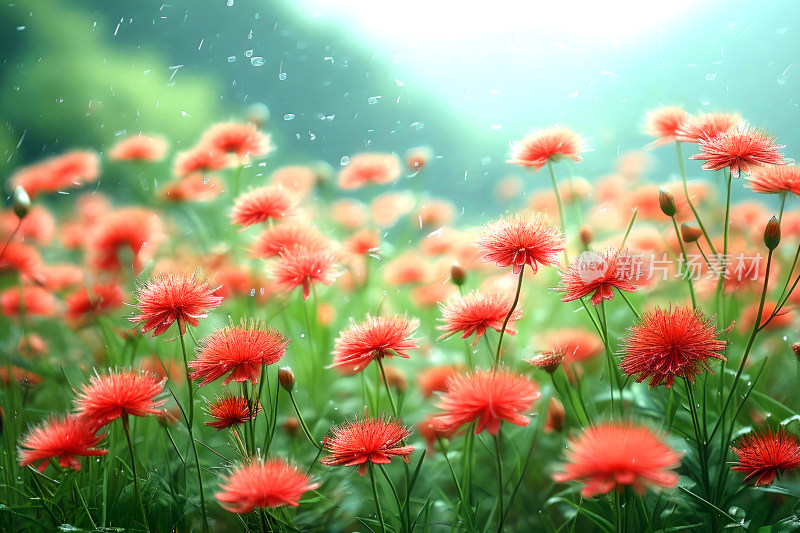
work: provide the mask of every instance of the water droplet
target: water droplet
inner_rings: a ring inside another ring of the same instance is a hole
[[[309,131],[309,137],[311,141],[315,140],[316,139],[316,135],[313,132]]]
[[[253,51],[252,49],[245,51],[245,57],[249,58],[253,56]]]
[[[714,72],[712,73],[707,73],[705,77],[706,80],[709,81],[714,81],[716,78],[717,74]]]
[[[251,297],[254,297],[256,293],[255,289],[251,289],[250,294]]]
[[[280,72],[278,77],[280,81],[286,80],[287,76],[288,75],[284,72]]]
[[[303,333],[301,333],[300,336],[301,338],[305,338],[305,334]]]
[[[342,156],[340,163],[341,166],[346,166],[349,164],[350,160],[351,159],[347,156]]]
[[[785,85],[787,82],[787,77],[785,73],[783,74],[781,74],[777,79],[777,83],[780,85]]]
[[[293,120],[295,118],[295,114],[289,113],[284,115],[284,120],[289,121],[289,120]]]
[[[265,291],[263,287],[261,288],[260,289],[259,293],[262,297],[265,293]]]
[[[228,7],[232,7],[234,4],[234,0],[227,0],[227,5]]]
[[[263,66],[266,62],[266,61],[264,57],[257,56],[251,58],[251,62],[252,66],[258,67]]]
[[[699,102],[700,100],[701,105],[706,106],[710,105],[711,101],[709,97],[707,96],[701,96]]]
[[[210,179],[207,175],[203,180],[203,185],[208,185]]]
[[[373,105],[373,104],[377,104],[381,96],[373,96],[368,98],[368,104]]]
[[[20,89],[21,88],[17,85],[14,85],[13,88],[14,91],[18,92]]]
[[[235,62],[236,61],[236,57],[234,56],[229,56],[227,59],[228,62],[231,63]]]

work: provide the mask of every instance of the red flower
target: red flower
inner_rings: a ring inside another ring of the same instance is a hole
[[[52,192],[67,188],[79,186],[96,180],[99,175],[99,161],[96,153],[85,151],[74,151],[50,158],[42,162],[26,167],[19,171],[10,179],[13,187],[22,186],[32,199],[40,192]]]
[[[155,398],[163,392],[164,380],[150,373],[130,370],[122,371],[111,371],[105,375],[96,374],[91,377],[88,385],[84,384],[75,401],[77,411],[80,416],[91,421],[97,427],[101,427],[124,415],[143,416],[162,413],[158,408],[166,402]]]
[[[310,289],[311,283],[321,283],[327,285],[332,285],[336,278],[337,273],[335,268],[336,254],[332,249],[310,249],[302,247],[284,251],[279,261],[272,268],[271,274],[277,286],[288,293],[298,286],[302,286],[304,301],[310,296]]]
[[[747,473],[745,481],[755,478],[755,485],[770,485],[782,472],[800,467],[800,439],[795,435],[789,432],[781,425],[776,432],[768,428],[744,435],[731,449],[738,455],[739,463],[731,467],[732,471]]]
[[[408,251],[396,257],[386,264],[383,271],[386,282],[392,285],[396,285],[425,282],[430,276],[431,269],[426,259],[417,252],[413,251]]]
[[[204,424],[213,427],[219,430],[236,425],[240,425],[247,421],[255,419],[262,408],[260,402],[256,402],[252,410],[248,398],[240,396],[226,395],[222,397],[217,397],[215,401],[208,405],[208,415],[216,420]]]
[[[800,195],[800,167],[792,165],[771,165],[753,169],[752,175],[748,177],[750,188],[757,193],[783,193],[788,192],[796,195]]]
[[[530,409],[533,402],[541,397],[535,384],[523,376],[500,370],[493,372],[478,371],[476,373],[451,379],[448,385],[448,390],[437,406],[447,412],[435,416],[436,429],[443,432],[476,421],[475,435],[486,429],[492,435],[498,434],[503,420],[516,425],[525,426],[529,424],[529,418],[519,414]]]
[[[480,338],[489,327],[501,332],[503,323],[511,308],[512,303],[511,299],[502,293],[492,292],[484,294],[477,291],[473,291],[463,297],[451,300],[440,306],[442,312],[444,325],[436,328],[446,332],[437,339],[438,340],[452,336],[459,332],[463,332],[461,338],[466,338],[475,333],[476,336],[473,345],[477,344]],[[516,334],[516,330],[510,327],[510,322],[518,320],[522,317],[522,309],[516,309],[510,318],[505,330],[507,334],[512,335]]]
[[[137,275],[142,269],[142,264],[151,258],[163,237],[161,223],[155,212],[139,208],[126,208],[108,214],[98,222],[96,231],[89,240],[88,245],[92,253],[91,262],[94,267],[104,270],[119,270],[122,266],[118,254],[121,248],[128,248],[133,255],[133,261],[132,268]]]
[[[411,434],[411,430],[398,421],[381,417],[382,418],[366,418],[362,420],[355,418],[331,429],[334,437],[326,437],[323,444],[329,455],[319,460],[321,464],[330,465],[358,466],[357,472],[362,476],[366,474],[368,463],[381,465],[390,463],[391,456],[399,456],[408,464],[408,457],[414,450],[413,446],[406,445],[402,442]]]
[[[38,315],[41,316],[47,316],[52,315],[55,311],[56,301],[53,295],[42,287],[36,286],[24,286],[22,289],[15,287],[8,288],[0,294],[0,308],[4,316],[14,316],[21,315],[23,311],[26,316]]]
[[[362,256],[370,254],[376,255],[379,251],[380,239],[378,232],[373,230],[363,229],[350,236],[343,244],[343,249],[353,255]]]
[[[161,197],[168,201],[177,203],[188,202],[199,202],[213,199],[220,195],[223,189],[218,180],[212,176],[205,176],[199,173],[195,173],[167,183],[160,189],[159,193]]]
[[[269,219],[276,220],[282,220],[295,215],[295,199],[290,193],[278,187],[268,186],[248,192],[237,199],[231,214],[232,224],[239,225],[245,227],[264,222]]]
[[[659,146],[673,142],[676,140],[679,128],[684,124],[689,117],[685,110],[679,107],[665,107],[649,112],[646,119],[645,130],[646,134],[657,138],[651,145],[653,147]]]
[[[556,162],[567,158],[579,163],[583,158],[577,154],[585,151],[584,142],[577,134],[568,129],[559,127],[542,130],[533,131],[521,140],[512,144],[510,159],[506,162],[532,168],[537,171],[550,161]]]
[[[695,160],[706,160],[702,167],[706,170],[718,170],[729,166],[732,178],[738,178],[740,171],[746,174],[751,173],[750,165],[782,165],[786,163],[778,150],[784,145],[774,145],[774,139],[760,132],[744,126],[727,132],[721,133],[711,139],[699,141],[700,149],[702,153],[693,155],[689,158]]]
[[[114,160],[123,161],[139,161],[154,162],[163,159],[166,154],[167,148],[167,143],[162,137],[152,137],[141,135],[126,138],[117,143],[109,152],[109,157]]]
[[[142,333],[153,330],[152,337],[163,334],[177,319],[182,336],[185,332],[187,323],[197,328],[199,318],[206,318],[208,311],[220,305],[222,298],[214,295],[217,288],[212,288],[208,281],[198,279],[195,274],[187,275],[183,273],[171,273],[150,279],[136,290],[135,295],[139,302],[135,306],[140,313],[128,319],[133,323],[144,322]]]
[[[524,360],[534,366],[542,368],[550,374],[554,373],[563,362],[567,354],[567,348],[564,344],[559,346],[556,346],[550,350],[538,353],[531,358]]]
[[[265,155],[272,151],[270,143],[270,136],[261,132],[252,124],[242,124],[230,122],[217,124],[208,129],[201,138],[201,144],[206,145],[219,152],[235,154],[242,162],[251,157],[257,157]]]
[[[304,247],[308,249],[322,249],[329,246],[328,240],[317,228],[307,225],[289,223],[274,226],[265,230],[257,239],[252,250],[252,257],[267,258],[279,256],[288,250],[298,247]]]
[[[453,366],[439,366],[427,369],[418,374],[417,381],[418,387],[425,398],[429,398],[435,392],[447,392],[451,378],[455,378],[459,373],[459,369]]]
[[[181,178],[194,173],[206,173],[212,171],[220,170],[228,167],[230,160],[226,153],[212,147],[201,145],[187,151],[179,153],[176,158],[174,172],[177,177]]]
[[[298,506],[298,501],[305,492],[319,488],[319,483],[310,483],[309,477],[280,458],[263,461],[254,461],[248,464],[240,465],[229,475],[223,477],[223,483],[219,486],[224,492],[217,493],[216,497],[222,507],[231,512],[238,513],[249,513],[256,507],[277,507],[285,505]]]
[[[666,383],[667,388],[672,387],[675,377],[682,377],[692,382],[704,369],[712,373],[708,365],[708,360],[714,358],[727,361],[721,353],[726,349],[727,341],[717,339],[721,332],[716,329],[713,317],[707,320],[701,311],[679,306],[673,309],[665,310],[657,307],[654,311],[643,314],[637,323],[629,329],[629,333],[623,342],[624,361],[619,365],[627,375],[636,376],[636,382],[640,383],[649,378],[651,387]]]
[[[553,479],[560,483],[577,480],[585,484],[581,495],[588,497],[607,493],[616,487],[629,485],[642,494],[646,485],[651,484],[668,488],[676,487],[680,476],[671,470],[679,466],[681,454],[671,449],[658,437],[645,427],[639,427],[627,422],[620,423],[606,422],[599,425],[586,428],[580,436],[574,439],[570,439],[569,448],[566,453],[569,463],[565,465],[566,472],[553,474]]]
[[[114,282],[106,284],[97,284],[92,288],[91,295],[86,287],[82,287],[76,292],[69,296],[66,301],[67,310],[66,313],[66,318],[72,320],[77,320],[83,315],[89,313],[96,313],[121,306],[123,304],[124,294],[120,286]]]
[[[378,184],[387,184],[395,181],[399,178],[401,173],[399,159],[393,154],[371,153],[365,153],[354,156],[349,163],[339,174],[338,182],[341,189],[355,189],[371,183]]]
[[[37,461],[41,461],[38,467],[39,472],[44,472],[51,458],[57,458],[60,466],[64,468],[69,467],[77,471],[82,468],[76,456],[98,456],[106,454],[108,450],[93,449],[106,435],[96,435],[96,430],[88,420],[81,418],[75,418],[68,415],[62,418],[52,417],[33,429],[21,439],[20,466],[27,466]]]
[[[266,327],[262,322],[253,320],[248,323],[242,320],[239,326],[230,325],[218,330],[200,341],[197,359],[188,363],[192,371],[189,377],[193,380],[202,378],[201,386],[207,385],[230,371],[229,375],[221,385],[227,385],[230,381],[243,382],[250,380],[255,386],[258,382],[263,366],[276,363],[283,357],[290,339],[285,339],[278,331]]]
[[[282,188],[290,192],[299,198],[306,198],[319,181],[323,179],[319,171],[305,166],[286,166],[276,169],[270,176],[269,183]]]
[[[482,253],[481,257],[482,261],[487,263],[494,262],[500,267],[512,266],[513,274],[519,274],[525,264],[529,264],[535,274],[539,264],[554,266],[559,264],[558,255],[565,250],[566,241],[559,230],[555,227],[545,222],[539,217],[529,217],[521,214],[507,218],[501,218],[487,225],[476,244]]]
[[[0,272],[7,270],[12,270],[24,275],[31,277],[36,277],[41,265],[41,259],[36,250],[24,244],[15,242],[9,242],[4,251],[0,246],[0,253],[2,253],[2,257],[0,257]]]
[[[556,290],[565,293],[562,302],[570,302],[592,294],[591,303],[596,306],[604,300],[611,300],[613,296],[613,287],[620,291],[633,292],[637,291],[637,286],[645,282],[646,268],[641,260],[623,251],[610,249],[601,254],[594,252],[584,252],[572,261],[566,270],[562,272],[560,283]]]
[[[737,126],[741,122],[741,118],[738,114],[718,113],[707,113],[697,116],[688,118],[677,130],[677,141],[698,143],[704,140],[708,140],[713,138],[719,134],[727,132]]]
[[[403,315],[371,317],[367,314],[367,319],[361,324],[351,323],[351,327],[347,330],[340,332],[340,336],[335,341],[333,367],[343,367],[350,370],[354,373],[360,372],[372,361],[384,357],[396,356],[409,358],[408,351],[418,349],[417,339],[411,338],[420,323],[417,319],[410,320]]]

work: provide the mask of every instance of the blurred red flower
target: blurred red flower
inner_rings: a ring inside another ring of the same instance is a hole
[[[512,143],[510,159],[506,162],[532,168],[537,171],[550,161],[556,162],[566,158],[578,162],[582,162],[582,157],[577,154],[585,151],[584,142],[574,131],[561,127],[557,127],[536,131],[536,129],[522,139]]]
[[[676,133],[678,141],[697,143],[701,141],[711,139],[736,127],[742,120],[740,116],[736,114],[724,113],[705,113],[696,116],[690,117],[679,127]]]
[[[298,501],[305,492],[319,488],[319,483],[311,483],[309,477],[283,460],[284,459],[255,460],[249,463],[237,466],[231,474],[223,477],[220,487],[223,491],[216,494],[217,499],[222,507],[231,512],[238,513],[249,513],[256,507],[277,507],[285,505],[298,506]]]
[[[663,107],[647,113],[647,115],[644,129],[646,134],[656,138],[650,146],[655,147],[670,143],[676,140],[679,128],[684,124],[689,117],[686,111],[679,107]]]
[[[220,152],[234,154],[238,157],[240,161],[245,161],[250,158],[262,156],[271,152],[270,136],[259,131],[255,125],[247,123],[244,124],[230,122],[226,123],[220,123],[212,126],[203,134],[200,143]]]
[[[264,222],[270,219],[274,221],[287,219],[296,215],[295,205],[296,201],[292,194],[276,186],[266,186],[246,193],[237,198],[231,214],[231,223],[245,227]]]
[[[133,256],[132,269],[137,275],[142,269],[142,265],[151,258],[163,238],[161,222],[156,212],[141,208],[125,208],[105,215],[98,223],[95,231],[87,243],[91,253],[90,263],[96,268],[109,271],[115,271],[122,267],[119,255],[121,248],[129,250]]]
[[[399,160],[394,154],[372,153],[364,153],[353,156],[347,166],[340,171],[338,179],[339,187],[343,189],[355,189],[372,183],[377,184],[387,184],[395,181],[400,177],[401,173]]]
[[[303,299],[307,300],[310,295],[311,283],[320,283],[332,286],[338,273],[336,267],[337,254],[332,249],[311,249],[303,247],[299,247],[284,251],[279,260],[272,266],[271,274],[278,288],[286,292],[290,292],[298,286],[302,286]]]
[[[113,146],[109,153],[109,158],[113,160],[122,161],[139,161],[154,162],[163,159],[167,151],[167,143],[165,139],[161,137],[153,137],[141,135],[129,137],[120,141]]]

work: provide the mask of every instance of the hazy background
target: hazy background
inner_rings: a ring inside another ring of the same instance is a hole
[[[799,140],[800,2],[767,2],[757,6],[750,2],[557,2],[446,2],[451,7],[415,0],[398,2],[303,0],[280,2],[261,0],[163,1],[17,0],[0,5],[0,174],[5,179],[19,166],[71,148],[106,149],[121,136],[139,133],[166,135],[175,149],[188,148],[212,122],[243,117],[249,104],[266,103],[273,117],[265,129],[272,133],[280,150],[267,161],[267,169],[321,158],[337,169],[342,158],[365,150],[394,151],[402,156],[409,147],[430,145],[438,157],[423,176],[425,187],[465,208],[466,215],[497,211],[488,194],[500,177],[525,173],[505,163],[509,143],[532,129],[560,124],[585,135],[594,151],[585,154],[584,163],[565,170],[591,179],[613,171],[615,154],[644,147],[650,140],[640,132],[644,113],[660,105],[679,105],[690,111],[732,111],[777,135],[788,157],[796,157]],[[663,182],[676,170],[674,149],[662,148],[650,177]],[[113,196],[118,182],[109,168],[97,188]],[[549,185],[545,175],[529,177],[529,188]],[[699,164],[690,163],[689,172],[698,175]]]

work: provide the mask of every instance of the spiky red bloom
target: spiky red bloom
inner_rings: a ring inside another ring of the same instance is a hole
[[[14,187],[22,186],[32,199],[40,192],[52,192],[67,188],[80,186],[86,183],[95,181],[99,175],[99,160],[96,153],[87,151],[73,151],[46,160],[31,166],[25,167],[14,175],[11,180]]]
[[[462,338],[466,338],[475,333],[476,336],[473,345],[477,344],[480,338],[485,332],[487,328],[492,328],[497,331],[501,331],[506,317],[511,309],[512,301],[508,296],[497,292],[481,293],[477,291],[472,291],[463,297],[450,300],[440,306],[443,318],[439,319],[445,324],[436,328],[446,332],[436,340],[450,337],[462,331]],[[516,334],[516,330],[510,327],[510,322],[518,320],[522,317],[522,309],[516,309],[510,318],[505,330],[506,334],[512,335]]]
[[[755,485],[770,485],[782,472],[800,467],[800,439],[795,435],[787,431],[784,426],[780,426],[776,432],[767,428],[748,434],[740,438],[731,449],[738,455],[739,463],[731,467],[732,471],[747,473],[745,481],[755,478]]]
[[[133,255],[133,261],[132,268],[137,275],[141,271],[143,263],[151,258],[163,237],[161,223],[155,212],[139,208],[125,208],[109,214],[104,217],[98,222],[96,231],[90,238],[88,244],[91,254],[90,262],[94,267],[104,270],[119,270],[122,266],[118,254],[121,248],[127,248]]]
[[[194,173],[206,173],[212,171],[220,170],[228,167],[230,160],[227,154],[223,151],[204,145],[200,145],[187,151],[179,153],[176,158],[174,172],[177,177],[184,177]]]
[[[36,286],[24,286],[23,288],[13,287],[7,289],[0,293],[0,309],[5,316],[15,316],[20,315],[23,311],[26,316],[38,315],[41,316],[48,316],[55,313],[56,301],[53,295],[42,287]]]
[[[800,167],[792,165],[771,165],[753,169],[752,175],[747,178],[751,189],[755,192],[760,193],[791,193],[796,195],[800,195]]]
[[[537,171],[550,161],[556,162],[566,158],[579,163],[583,158],[577,154],[585,151],[584,142],[574,131],[561,127],[555,127],[543,130],[533,131],[521,140],[512,143],[510,159],[506,162],[532,168]]]
[[[231,512],[238,513],[249,513],[256,507],[277,507],[285,505],[298,506],[298,501],[305,492],[319,488],[319,483],[311,483],[309,477],[293,466],[280,459],[275,458],[264,461],[255,461],[239,466],[229,475],[223,477],[223,483],[219,486],[224,492],[217,493],[216,497],[222,507]]]
[[[646,118],[645,129],[646,134],[657,138],[651,145],[653,147],[664,145],[675,141],[679,130],[689,117],[685,110],[679,107],[664,107],[648,113]]]
[[[266,229],[257,239],[252,250],[252,256],[264,259],[281,255],[286,251],[298,247],[304,247],[308,249],[322,249],[330,246],[327,239],[316,227],[292,223],[286,223]]]
[[[720,353],[727,347],[727,341],[717,339],[721,332],[717,330],[713,317],[706,319],[701,311],[678,306],[673,309],[656,309],[646,313],[630,328],[627,336],[623,341],[623,351],[624,359],[619,365],[625,373],[631,376],[636,376],[636,383],[650,378],[649,386],[653,387],[665,383],[667,388],[672,387],[675,377],[682,377],[692,382],[704,370],[713,373],[708,364],[709,359],[715,358],[724,361],[728,360]]]
[[[333,367],[341,367],[349,369],[354,373],[361,372],[371,361],[384,357],[396,356],[410,358],[408,351],[420,348],[412,336],[419,325],[419,321],[415,319],[410,320],[406,317],[401,315],[372,317],[368,315],[366,320],[359,324],[352,323],[349,329],[340,332],[340,336],[335,341]]]
[[[330,249],[311,249],[302,247],[284,251],[279,261],[272,266],[271,274],[277,286],[281,290],[288,292],[302,285],[303,299],[307,300],[310,295],[310,287],[312,283],[320,283],[332,286],[338,273],[336,269],[337,253]]]
[[[252,124],[243,124],[230,122],[217,124],[208,129],[201,138],[201,143],[206,145],[220,152],[235,154],[241,161],[251,157],[258,157],[268,154],[272,149],[270,143],[270,136],[261,132]]]
[[[111,282],[106,284],[97,284],[92,287],[91,294],[86,287],[82,287],[76,292],[69,296],[66,301],[66,316],[68,319],[75,320],[88,313],[96,313],[122,306],[124,299],[124,294],[120,286],[116,282]]]
[[[102,375],[96,374],[90,378],[89,384],[84,384],[77,396],[75,402],[77,412],[80,416],[89,420],[97,427],[102,427],[123,415],[144,416],[160,413],[159,407],[165,403],[165,399],[159,400],[155,398],[163,392],[164,380],[150,373],[131,370],[121,370]]]
[[[186,323],[195,327],[199,325],[198,319],[207,317],[208,311],[219,306],[223,298],[213,294],[218,288],[212,287],[207,280],[199,279],[195,273],[188,275],[184,273],[171,273],[148,279],[144,285],[138,287],[135,293],[138,302],[135,306],[140,313],[128,319],[135,323],[143,322],[142,334],[153,330],[152,337],[163,334],[177,319],[182,334],[185,333]]]
[[[366,418],[359,421],[357,417],[352,421],[346,420],[343,424],[330,428],[333,436],[325,438],[323,444],[329,455],[319,460],[321,464],[332,466],[336,465],[353,466],[358,465],[358,472],[362,477],[367,473],[368,463],[381,465],[390,463],[391,456],[400,456],[406,463],[410,462],[408,456],[414,451],[414,447],[402,443],[411,433],[410,428],[404,427],[400,421],[384,418]]]
[[[677,141],[698,143],[701,141],[711,139],[721,133],[724,133],[736,127],[742,120],[740,116],[736,114],[722,113],[705,113],[700,115],[688,118],[677,130]]]
[[[750,166],[767,165],[782,165],[786,163],[779,151],[784,146],[774,144],[775,139],[763,133],[745,126],[719,134],[711,139],[698,141],[701,153],[692,155],[689,159],[706,161],[702,168],[706,170],[718,170],[729,166],[732,178],[739,178],[740,171],[748,174],[752,173]]]
[[[269,219],[276,220],[282,220],[295,215],[295,199],[290,193],[279,187],[267,186],[249,192],[240,196],[236,201],[231,214],[231,223],[245,227],[264,222]]]
[[[558,228],[546,222],[540,216],[532,217],[520,214],[507,218],[503,217],[487,225],[476,244],[481,253],[481,261],[488,263],[494,263],[501,267],[512,266],[513,274],[519,274],[525,264],[529,264],[535,274],[538,268],[538,264],[556,266],[559,262],[558,256],[565,250],[566,241]]]
[[[572,261],[566,270],[562,272],[560,282],[556,290],[565,293],[562,302],[570,302],[591,295],[591,303],[596,306],[604,300],[611,300],[613,296],[613,287],[620,291],[633,292],[637,291],[637,286],[645,282],[646,268],[642,261],[624,251],[610,249],[600,254],[593,252],[584,252]]]
[[[668,488],[676,487],[680,476],[671,470],[679,466],[681,454],[673,450],[646,427],[638,427],[628,422],[604,422],[599,425],[587,428],[576,438],[570,439],[565,468],[566,472],[553,474],[553,479],[560,483],[577,480],[586,485],[582,490],[582,496],[589,497],[607,493],[616,487],[631,485],[638,493],[643,493],[646,485],[655,485]]]
[[[216,420],[204,423],[219,430],[236,425],[240,425],[247,421],[255,419],[262,408],[260,402],[256,402],[252,409],[248,398],[240,396],[226,395],[222,397],[217,397],[213,403],[208,404],[208,415]]]
[[[197,359],[187,364],[192,371],[190,375],[191,380],[202,379],[200,386],[207,385],[230,372],[221,385],[227,385],[230,381],[243,382],[250,380],[255,386],[258,382],[263,366],[276,363],[284,356],[290,340],[283,337],[278,331],[266,327],[263,322],[252,320],[248,323],[242,320],[239,326],[230,325],[218,330],[200,341],[197,352]]]
[[[542,368],[551,374],[555,372],[564,360],[567,354],[567,345],[554,346],[551,350],[544,351],[537,354],[530,358],[525,360],[527,362],[534,366]]]
[[[64,468],[69,467],[77,471],[82,468],[76,456],[98,456],[106,454],[108,450],[102,450],[94,449],[106,435],[97,435],[96,430],[90,421],[83,418],[75,418],[68,415],[64,417],[50,417],[47,421],[36,427],[23,437],[20,443],[20,466],[27,466],[39,460],[38,470],[43,473],[52,458],[57,458],[60,466]]]
[[[152,137],[141,135],[126,138],[115,144],[109,153],[109,157],[114,160],[123,161],[139,161],[154,162],[163,159],[167,151],[167,143],[162,137]]]
[[[341,189],[355,189],[370,184],[386,184],[396,181],[400,176],[401,172],[399,159],[393,154],[373,153],[363,153],[353,157],[345,168],[339,173],[338,182]]]
[[[492,435],[497,434],[504,420],[515,425],[525,426],[529,424],[529,418],[519,413],[530,410],[533,402],[541,397],[536,385],[525,377],[503,370],[488,372],[480,370],[473,374],[452,378],[448,384],[448,390],[437,406],[447,412],[435,416],[436,429],[445,431],[458,428],[473,421],[477,422],[475,435],[486,429]]]

